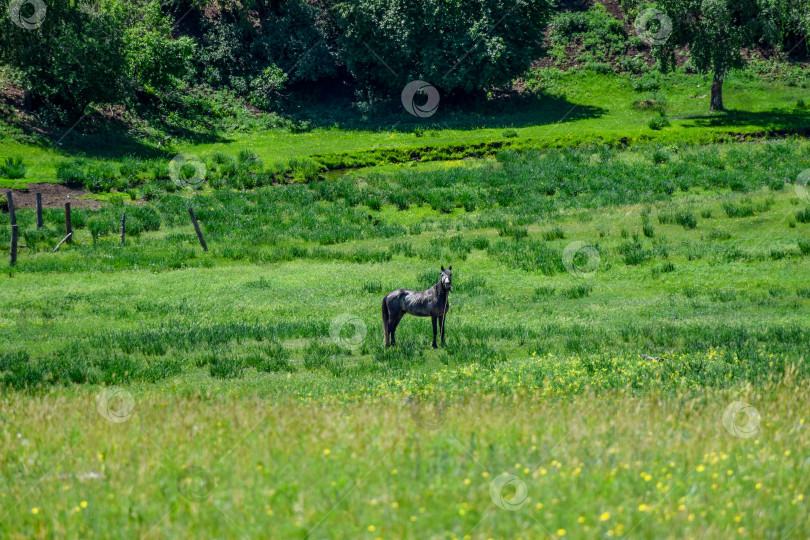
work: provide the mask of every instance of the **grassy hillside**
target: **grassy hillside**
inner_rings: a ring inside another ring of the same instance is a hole
[[[707,78],[682,74],[666,76],[648,74],[642,77],[600,75],[593,72],[562,72],[543,68],[533,73],[526,83],[538,92],[465,112],[449,104],[428,121],[418,122],[406,113],[369,124],[330,122],[327,116],[320,123],[331,127],[314,127],[302,133],[290,128],[251,129],[247,132],[230,131],[211,134],[215,142],[168,141],[159,148],[108,133],[82,135],[72,130],[56,148],[32,145],[10,139],[0,142],[0,155],[23,158],[28,171],[23,179],[0,179],[0,184],[8,187],[15,184],[57,181],[57,165],[81,156],[90,162],[111,161],[117,176],[122,163],[137,161],[145,170],[158,167],[160,181],[169,181],[165,166],[178,153],[197,155],[211,165],[213,156],[223,153],[234,157],[243,150],[257,154],[266,170],[288,170],[290,161],[308,157],[330,169],[422,160],[439,160],[492,155],[500,148],[545,148],[587,144],[634,145],[652,141],[662,144],[696,143],[786,133],[802,133],[810,123],[810,109],[803,107],[806,89],[757,80],[753,75],[740,72],[727,83],[726,100],[730,110],[723,114],[707,114]],[[147,175],[128,182],[138,185]]]

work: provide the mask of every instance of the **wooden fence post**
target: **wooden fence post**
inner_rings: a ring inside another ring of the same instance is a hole
[[[42,214],[42,193],[36,193],[36,201],[37,223],[37,229],[41,229],[44,225]]]
[[[73,232],[72,228],[71,213],[70,202],[65,202],[65,216],[66,238],[68,243],[72,243],[72,232]]]
[[[7,191],[6,196],[9,208],[11,231],[10,261],[11,266],[15,265],[17,260],[18,242],[18,227],[13,200],[12,191]]]
[[[121,243],[123,244],[125,240],[125,227],[126,215],[127,214],[123,213],[121,223]]]
[[[207,246],[205,241],[203,235],[192,207],[189,207],[189,213],[195,229],[197,235],[203,249],[207,252]]]

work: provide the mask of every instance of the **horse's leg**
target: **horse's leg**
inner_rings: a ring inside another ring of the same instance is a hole
[[[393,314],[390,314],[389,325],[388,329],[391,347],[396,344],[395,335],[396,329],[404,314],[405,313],[397,313]]]
[[[384,347],[390,347],[389,328],[389,312],[388,307],[386,303],[386,298],[384,298],[382,304],[382,319],[384,339]]]
[[[433,343],[432,345],[434,349],[438,348],[436,341],[437,333],[437,318],[436,316],[432,316],[433,338]]]
[[[439,322],[441,334],[441,345],[445,347],[445,326],[446,314],[444,314],[439,318]]]

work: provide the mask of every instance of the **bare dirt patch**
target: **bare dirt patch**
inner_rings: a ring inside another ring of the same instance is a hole
[[[28,188],[23,190],[17,189],[11,189],[15,208],[36,208],[36,193],[42,193],[42,203],[43,207],[52,208],[63,207],[65,202],[70,202],[72,207],[78,207],[96,209],[101,208],[101,202],[95,199],[85,197],[91,193],[80,188],[71,188],[61,184],[47,183],[39,183],[35,184],[29,184]],[[1,189],[0,193],[6,194],[7,189]]]

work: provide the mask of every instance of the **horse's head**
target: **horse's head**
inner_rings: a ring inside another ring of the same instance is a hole
[[[452,266],[446,269],[442,265],[441,267],[440,285],[443,289],[449,293],[452,289]]]

